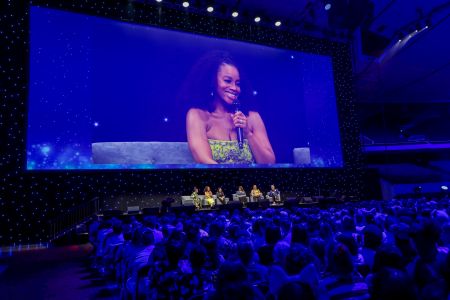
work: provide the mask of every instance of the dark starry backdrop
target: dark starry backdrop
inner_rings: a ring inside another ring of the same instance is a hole
[[[264,192],[272,182],[278,186],[285,196],[294,195],[312,196],[336,190],[348,195],[360,195],[363,187],[358,125],[352,90],[352,72],[348,45],[298,35],[279,29],[243,24],[229,20],[189,14],[185,11],[159,6],[151,0],[149,4],[92,0],[78,1],[63,0],[57,1],[32,1],[33,5],[66,10],[144,24],[148,24],[221,37],[258,43],[312,53],[332,56],[341,135],[345,167],[340,169],[244,169],[151,170],[45,171],[26,171],[26,148],[29,36],[29,5],[16,0],[2,1],[0,15],[2,50],[0,70],[2,98],[0,109],[1,144],[0,213],[1,217],[0,244],[20,243],[24,244],[48,241],[50,236],[49,224],[54,218],[67,212],[72,208],[97,196],[114,206],[123,207],[119,199],[129,199],[128,205],[155,206],[162,195],[176,195],[189,194],[194,185],[201,187],[211,185],[215,190],[220,184],[229,195],[239,185],[243,185],[248,189],[253,184],[258,184]]]

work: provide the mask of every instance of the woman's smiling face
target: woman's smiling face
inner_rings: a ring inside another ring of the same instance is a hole
[[[223,63],[220,66],[217,73],[217,96],[228,104],[231,105],[238,97],[240,93],[240,77],[239,72],[235,66]]]

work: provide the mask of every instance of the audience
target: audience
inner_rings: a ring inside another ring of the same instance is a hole
[[[272,208],[261,210],[210,211],[191,215],[167,213],[159,217],[146,217],[142,220],[132,217],[124,220],[108,219],[92,222],[90,229],[90,240],[95,247],[95,267],[110,271],[121,285],[122,297],[134,299],[356,299],[406,299],[417,300],[449,298],[450,275],[450,226],[448,214],[450,210],[449,198],[429,200],[423,199],[380,201],[368,201],[331,205],[327,208]]]

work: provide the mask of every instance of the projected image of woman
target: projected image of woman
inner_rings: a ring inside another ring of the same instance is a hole
[[[260,115],[251,104],[253,94],[246,86],[240,70],[235,62],[228,53],[215,51],[201,58],[193,68],[185,84],[182,97],[190,106],[186,116],[187,139],[189,147],[196,162],[206,164],[249,164],[253,163],[268,164],[275,163],[275,156],[266,131],[264,123]],[[238,143],[238,127],[243,131],[243,143],[241,148]],[[236,106],[237,101],[241,104]]]

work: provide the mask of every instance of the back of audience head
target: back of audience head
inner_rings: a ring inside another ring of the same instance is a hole
[[[113,223],[113,230],[114,234],[119,235],[117,234],[121,234],[123,229],[123,225],[121,221],[118,220]]]
[[[374,258],[373,272],[377,272],[379,270],[386,267],[398,269],[403,269],[405,261],[400,250],[394,245],[390,244],[385,244],[378,248]]]
[[[351,254],[347,247],[343,244],[339,243],[335,245],[332,254],[331,269],[334,275],[351,275],[354,270],[353,260],[352,259]]]
[[[148,246],[154,244],[154,236],[152,231],[148,229],[144,229],[142,233],[142,243],[144,246]]]
[[[448,299],[448,287],[446,284],[445,280],[441,279],[437,279],[437,280],[429,283],[423,287],[420,291],[420,299],[423,300],[435,300]]]
[[[259,217],[253,222],[252,227],[252,233],[256,235],[264,235],[265,231],[265,220],[261,217]]]
[[[206,252],[205,248],[201,245],[198,245],[194,247],[189,254],[189,260],[191,264],[192,268],[192,269],[196,270],[200,269],[204,265],[206,257]]]
[[[186,222],[184,226],[184,231],[186,235],[187,240],[192,242],[196,242],[198,239],[200,235],[200,229],[198,224],[193,222]]]
[[[145,226],[151,229],[157,229],[158,225],[158,218],[153,216],[148,216],[144,218],[143,222],[144,226]]]
[[[449,222],[442,224],[441,231],[440,240],[443,245],[445,245],[450,246],[450,222]]]
[[[406,272],[398,269],[390,268],[383,268],[373,275],[370,286],[369,291],[371,295],[371,299],[376,300],[418,300],[418,294],[413,282],[409,277]]]
[[[183,254],[183,246],[181,242],[177,240],[172,240],[174,241],[169,241],[165,246],[166,256],[168,264],[170,268],[177,268],[178,264],[179,261]]]
[[[345,245],[350,252],[352,256],[356,256],[358,253],[358,245],[356,241],[351,233],[345,233],[338,235],[336,238],[337,241]]]
[[[132,239],[132,244],[138,246],[136,245],[140,245],[142,242],[142,235],[143,231],[141,227],[137,228],[135,228],[133,232]]]
[[[221,299],[225,300],[244,299],[248,300],[257,299],[263,299],[262,295],[254,288],[248,283],[248,276],[247,272],[245,268],[241,263],[231,262],[224,262],[219,269],[217,277],[217,288],[214,297],[211,299]]]
[[[265,237],[266,243],[270,245],[275,245],[281,238],[281,232],[279,227],[274,225],[273,225],[266,228]]]
[[[354,232],[355,230],[355,224],[352,218],[346,215],[346,216],[343,217],[341,221],[343,231],[346,232]]]
[[[301,300],[315,300],[316,298],[311,287],[307,284],[299,282],[288,282],[283,285],[278,291],[277,299],[280,300],[303,299]]]
[[[242,264],[246,266],[250,264],[254,256],[254,252],[253,243],[249,240],[243,240],[239,242],[237,247],[238,255],[242,263]]]
[[[291,240],[291,244],[298,243],[303,245],[306,246],[308,245],[308,239],[309,241],[308,232],[306,226],[302,224],[294,224],[292,228]]]
[[[269,266],[273,264],[274,262],[273,252],[274,248],[273,246],[266,245],[261,247],[257,250],[257,251],[260,263],[265,266]]]
[[[288,252],[285,259],[285,270],[288,275],[296,275],[300,273],[302,269],[312,262],[312,256],[308,248],[307,248],[302,245],[299,244],[291,246]]]
[[[440,228],[433,222],[429,219],[425,219],[418,224],[414,225],[413,236],[413,240],[419,255],[425,259],[434,259],[434,255],[436,254],[436,245],[439,240],[440,234]]]
[[[209,227],[209,231],[208,232],[211,237],[219,237],[223,235],[225,229],[224,224],[223,224],[219,222],[215,221],[216,222],[211,223]]]
[[[369,225],[364,228],[363,232],[364,236],[364,246],[369,249],[376,250],[382,243],[383,236],[382,232],[377,226],[373,225]]]
[[[322,222],[320,225],[319,233],[321,238],[325,240],[326,241],[328,241],[333,238],[333,234],[331,226],[327,223],[326,222]]]
[[[277,242],[273,250],[273,262],[281,266],[284,266],[285,262],[286,255],[288,254],[290,247],[291,246],[287,243],[283,241],[278,241],[280,242]]]
[[[319,238],[313,238],[312,240],[311,238],[310,245],[311,249],[315,256],[323,263],[324,263],[326,254],[326,245],[323,239]]]

